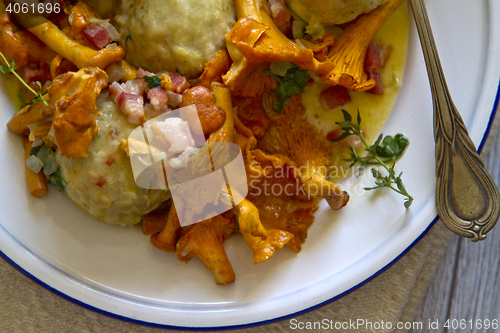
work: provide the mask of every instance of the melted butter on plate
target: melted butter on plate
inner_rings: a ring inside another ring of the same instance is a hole
[[[381,73],[384,89],[384,95],[375,95],[370,93],[349,91],[351,101],[334,109],[325,109],[320,102],[320,94],[328,85],[315,82],[305,88],[305,92],[302,97],[302,102],[306,109],[306,119],[326,135],[340,127],[334,123],[343,121],[342,109],[348,111],[355,121],[358,108],[362,119],[361,126],[364,136],[368,143],[373,143],[378,136],[391,111],[402,82],[407,52],[408,30],[408,11],[405,3],[388,19],[377,33],[375,39],[380,45],[392,46],[392,53]],[[345,145],[337,144],[332,144],[332,152],[336,166],[342,166],[346,164],[342,159],[350,156],[349,151]],[[392,135],[397,133],[386,133]]]

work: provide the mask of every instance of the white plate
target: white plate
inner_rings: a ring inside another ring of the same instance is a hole
[[[231,286],[216,286],[210,273],[198,259],[184,265],[173,255],[156,250],[138,228],[123,228],[101,224],[91,219],[70,203],[68,199],[54,188],[46,199],[34,199],[27,194],[23,170],[20,138],[5,128],[0,134],[3,143],[0,147],[2,187],[0,194],[0,249],[4,257],[31,278],[55,292],[86,307],[128,320],[171,327],[238,327],[258,323],[264,323],[312,309],[344,295],[381,272],[409,249],[431,226],[436,216],[434,201],[434,147],[432,131],[432,104],[422,55],[414,26],[410,24],[409,54],[403,86],[383,133],[405,132],[412,142],[397,168],[404,171],[404,181],[416,200],[409,211],[404,209],[401,197],[385,191],[353,196],[348,206],[337,212],[322,207],[301,252],[297,254],[284,248],[269,261],[253,266],[251,252],[237,234],[224,243],[238,279]],[[477,146],[485,139],[490,126],[500,78],[500,1],[441,0],[428,0],[428,10],[451,92]],[[1,85],[0,90],[0,122],[6,124],[13,112]]]

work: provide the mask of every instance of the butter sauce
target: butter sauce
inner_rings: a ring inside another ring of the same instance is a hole
[[[407,7],[404,3],[384,24],[376,34],[375,39],[379,44],[392,47],[392,52],[385,66],[381,71],[384,90],[384,95],[375,95],[370,93],[349,91],[351,101],[341,106],[331,109],[324,108],[320,101],[320,94],[328,85],[315,82],[305,88],[305,92],[302,96],[302,102],[306,109],[306,119],[326,135],[340,127],[334,123],[344,120],[341,110],[345,108],[355,120],[358,108],[362,119],[361,126],[364,138],[371,144],[378,136],[391,111],[402,82],[406,60],[408,37],[408,24],[409,20]],[[342,166],[346,164],[342,159],[350,155],[346,144],[332,144],[332,153],[336,166]]]

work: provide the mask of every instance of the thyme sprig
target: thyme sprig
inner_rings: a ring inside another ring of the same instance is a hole
[[[344,118],[344,122],[337,122],[343,131],[340,137],[332,140],[334,142],[340,141],[350,136],[357,136],[363,144],[367,153],[366,156],[360,156],[350,144],[351,157],[343,160],[352,163],[348,166],[350,168],[356,165],[365,166],[370,165],[377,166],[381,166],[386,170],[388,174],[384,176],[378,169],[372,169],[372,176],[376,179],[375,184],[377,186],[364,188],[366,190],[373,190],[381,188],[389,188],[407,198],[404,203],[405,208],[410,207],[414,199],[407,191],[402,180],[402,172],[396,175],[395,168],[396,161],[403,153],[409,142],[408,138],[403,134],[398,134],[393,137],[380,135],[373,145],[369,146],[361,133],[360,125],[361,121],[359,109],[357,115],[356,124],[352,121],[352,117],[346,110],[342,110]]]
[[[32,101],[33,102],[40,102],[48,106],[48,104],[45,100],[42,95],[42,91],[43,89],[41,83],[38,81],[36,81],[37,86],[39,87],[39,91],[37,92],[26,83],[17,73],[14,69],[15,67],[15,63],[14,59],[11,59],[10,64],[8,61],[5,57],[1,51],[0,55],[6,65],[7,66],[1,65],[0,66],[0,73],[5,74],[11,73],[30,91],[36,96]],[[31,102],[27,104],[32,104]]]

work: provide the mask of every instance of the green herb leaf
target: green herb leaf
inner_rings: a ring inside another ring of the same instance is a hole
[[[49,183],[53,184],[53,185],[61,187],[63,189],[65,188],[68,183],[65,181],[61,174],[60,169],[57,170],[57,171],[49,175]]]
[[[307,27],[308,26],[304,26],[301,31],[302,33],[302,37],[303,39],[307,37],[307,31],[306,33]]]
[[[158,88],[156,87],[161,87],[161,80],[158,76],[154,75],[152,76],[147,76],[143,77],[143,78],[149,86],[149,89]]]
[[[273,105],[275,111],[279,114],[281,114],[283,110],[287,100],[294,95],[304,93],[304,89],[310,77],[306,70],[301,69],[298,65],[292,64],[283,78],[281,79],[277,76],[268,70],[264,71],[273,76],[279,83],[275,91],[277,97],[277,101]]]
[[[9,63],[1,51],[0,53],[0,57],[7,66],[1,65],[0,66],[0,71],[2,74],[6,74],[11,73],[30,91],[35,95],[36,95],[35,101],[38,101],[48,106],[48,104],[43,97],[41,93],[42,89],[42,84],[38,81],[36,82],[40,89],[38,93],[33,89],[18,75],[14,69],[15,67],[15,63],[14,59],[11,59],[10,64]]]
[[[406,147],[409,143],[408,138],[403,134],[398,134],[394,137],[390,136],[386,136],[382,141],[382,144],[376,147],[376,151],[379,156],[392,160],[396,160],[403,152]]]
[[[44,144],[37,146],[32,148],[30,152],[30,155],[35,155],[35,156],[39,153],[41,149]]]
[[[126,37],[125,44],[129,41],[132,41],[133,43],[133,39],[131,35],[127,35]]]
[[[351,145],[349,148],[352,156],[344,161],[351,162],[349,168],[358,164],[362,166],[370,165],[381,166],[386,169],[387,173],[385,176],[378,170],[374,168],[371,170],[374,178],[376,186],[367,188],[364,190],[373,190],[381,188],[389,188],[398,193],[406,197],[404,204],[405,208],[409,208],[414,200],[412,196],[408,193],[403,183],[402,176],[402,172],[396,177],[395,168],[396,160],[402,155],[405,149],[409,144],[408,138],[403,134],[398,134],[393,137],[380,135],[372,146],[368,146],[361,133],[360,125],[361,121],[359,110],[357,116],[357,124],[352,123],[352,117],[347,111],[343,110],[344,121],[335,123],[344,131],[339,138],[332,140],[332,142],[340,141],[350,136],[355,135],[359,137],[365,147],[366,156],[361,157]]]

